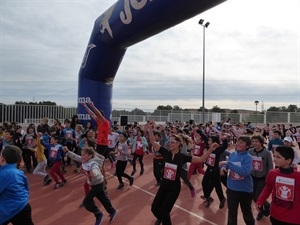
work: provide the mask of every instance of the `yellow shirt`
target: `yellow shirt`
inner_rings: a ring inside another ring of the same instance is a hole
[[[44,150],[45,148],[43,147],[39,141],[38,142],[36,148],[35,147],[36,157],[38,162],[42,162],[42,161],[46,160],[46,155],[45,157]]]

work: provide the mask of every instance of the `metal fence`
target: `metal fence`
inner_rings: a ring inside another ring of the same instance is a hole
[[[57,118],[62,121],[67,118],[70,119],[72,116],[77,114],[77,108],[75,107],[52,106],[36,105],[0,105],[0,123],[6,121],[27,124],[31,123],[38,124],[43,117],[48,117],[51,123],[51,119]],[[254,124],[263,124],[267,123],[272,124],[280,123],[285,124],[300,124],[300,112],[273,112],[265,111],[267,112],[239,113],[220,113],[206,112],[204,116],[204,122],[210,121],[214,122],[218,122],[225,118],[230,118],[232,123],[236,123],[240,122],[244,123],[251,122]],[[142,123],[151,120],[162,123],[169,122],[182,121],[186,122],[192,120],[198,123],[202,123],[202,114],[198,111],[193,111],[155,110],[152,112],[145,112],[141,110],[137,112],[134,110],[130,111],[122,110],[113,110],[111,120],[120,122],[120,116],[127,116],[128,123],[138,122]]]
[[[40,123],[42,118],[47,117],[50,119],[49,123],[52,123],[52,120],[55,118],[62,120],[66,118],[70,118],[74,115],[77,114],[77,109],[76,107],[72,107],[68,108],[60,106],[56,106],[34,105],[0,105],[0,123],[3,122],[13,122],[25,124],[29,124],[31,123],[36,124]]]

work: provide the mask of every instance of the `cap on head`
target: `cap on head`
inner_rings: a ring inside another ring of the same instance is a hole
[[[285,136],[284,141],[286,141],[290,143],[294,142],[293,141],[291,137],[286,137]]]

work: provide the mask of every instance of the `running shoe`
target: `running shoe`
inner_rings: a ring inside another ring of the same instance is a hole
[[[118,211],[114,209],[113,214],[112,212],[109,216],[110,220],[109,218],[109,223],[110,223],[115,219],[117,212]]]
[[[103,217],[103,213],[101,212],[100,211],[96,217],[96,220],[95,225],[100,225],[102,221]]]
[[[124,188],[124,184],[119,184],[119,186],[117,188],[118,191],[122,190]]]

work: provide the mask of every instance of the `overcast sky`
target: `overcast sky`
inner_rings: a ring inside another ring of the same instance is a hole
[[[205,108],[211,108],[216,105],[223,108],[256,110],[254,101],[259,101],[258,109],[267,109],[272,106],[281,106],[296,105],[300,107],[300,0],[228,0],[220,5],[131,47],[127,51],[114,81],[113,109],[130,109],[139,108],[145,110],[155,109],[159,105],[177,105],[183,108],[199,108],[202,104],[203,50],[203,27],[198,24],[199,18],[211,23],[205,31],[206,60],[205,69]],[[0,103],[13,104],[17,101],[52,101],[65,106],[76,106],[77,98],[79,68],[96,18],[116,2],[111,0],[0,0]]]

